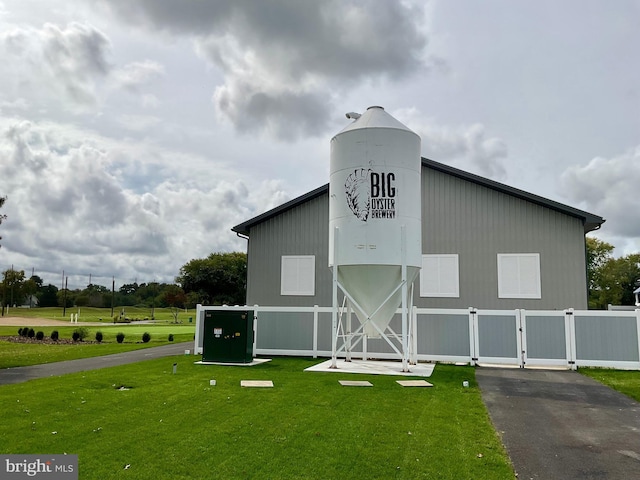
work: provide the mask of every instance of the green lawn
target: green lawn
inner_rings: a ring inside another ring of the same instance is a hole
[[[299,358],[276,358],[271,362],[255,367],[208,366],[194,365],[194,357],[179,356],[0,387],[0,400],[4,415],[0,428],[3,453],[78,453],[80,479],[352,479],[514,479],[512,467],[490,422],[474,379],[474,368],[438,364],[431,379],[434,388],[403,388],[394,382],[402,377],[302,372],[318,360]],[[273,389],[243,389],[239,385],[241,379],[274,381]],[[375,386],[367,388],[341,387],[337,381],[342,379],[370,380]],[[462,380],[471,380],[471,388],[462,388]],[[115,388],[123,385],[133,388],[124,392]],[[209,386],[209,379],[217,379],[217,386]],[[172,364],[177,362],[177,374],[172,374]]]
[[[95,341],[95,333],[100,330],[103,334],[103,343],[99,344],[80,342],[73,344],[48,344],[36,342],[27,344],[4,341],[0,341],[0,368],[4,368],[31,365],[98,356],[167,344],[170,333],[174,336],[174,342],[182,342],[193,341],[195,327],[191,325],[164,324],[158,325],[143,325],[131,324],[111,325],[96,327],[85,327],[89,332],[87,341]],[[50,337],[52,330],[58,330],[60,339],[71,339],[74,330],[83,325],[79,324],[75,326],[53,327],[33,327],[34,331],[42,331],[46,337]],[[16,336],[20,327],[15,326],[0,326],[0,336]],[[122,331],[125,335],[124,343],[120,344],[116,343],[116,335]],[[142,343],[142,335],[146,332],[150,333],[152,339],[147,343]],[[26,318],[24,326],[29,326]]]
[[[611,369],[591,368],[580,368],[579,372],[596,380],[640,402],[640,371],[615,370]]]
[[[8,316],[30,318],[43,318],[68,321],[70,320],[70,315],[78,313],[78,322],[96,322],[113,323],[113,319],[110,308],[78,307],[71,307],[67,308],[64,316],[62,307],[47,307],[43,308],[10,308]],[[151,309],[146,307],[124,307],[119,306],[114,308],[114,316],[119,316],[123,308],[125,312],[125,316],[134,321],[151,320],[152,316]],[[170,323],[175,321],[171,308],[155,308],[153,312],[153,319],[159,323]],[[178,323],[189,323],[190,317],[195,323],[195,309],[178,311]]]

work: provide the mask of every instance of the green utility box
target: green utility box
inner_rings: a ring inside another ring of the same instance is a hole
[[[253,359],[253,323],[254,315],[253,311],[204,311],[204,328],[202,361],[207,362],[236,363],[251,363]]]

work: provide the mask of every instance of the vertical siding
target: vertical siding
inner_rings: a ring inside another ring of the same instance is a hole
[[[417,289],[415,304],[426,307],[455,308],[471,306],[484,309],[537,308],[552,309],[587,308],[586,273],[583,224],[581,220],[556,211],[429,168],[424,168],[422,177],[423,209],[422,242],[423,253],[438,254],[458,253],[459,257],[460,281],[460,298],[421,298]],[[542,290],[542,299],[498,299],[497,257],[498,253],[539,253]]]
[[[249,268],[247,283],[247,300],[249,304],[280,306],[311,306],[315,304],[326,306],[331,304],[331,275],[328,266],[328,223],[329,219],[328,202],[328,195],[315,198],[251,228],[248,249]],[[282,255],[315,255],[315,296],[280,296],[280,279],[281,259]]]
[[[460,298],[423,298],[419,296],[419,280],[416,286],[414,303],[419,307],[503,309],[519,308],[540,309],[587,308],[586,274],[584,229],[581,220],[489,188],[422,166],[422,249],[425,254],[459,254]],[[293,306],[331,305],[331,273],[328,267],[328,193],[308,201],[251,228],[248,249],[249,266],[247,288],[247,300],[249,304]],[[498,253],[539,253],[542,290],[542,299],[498,299],[497,258]],[[280,296],[280,263],[282,255],[316,255],[316,296]]]

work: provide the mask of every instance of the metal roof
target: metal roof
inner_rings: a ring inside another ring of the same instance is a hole
[[[533,203],[583,220],[585,233],[597,230],[605,222],[604,218],[519,189],[434,161],[423,157],[422,165],[428,168],[448,174],[477,184]],[[251,228],[256,225],[319,196],[329,193],[329,183],[322,186],[235,226],[231,229],[238,234],[248,236]]]

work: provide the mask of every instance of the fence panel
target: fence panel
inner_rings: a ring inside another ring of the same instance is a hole
[[[477,357],[479,363],[498,364],[521,365],[521,342],[519,331],[519,310],[477,310],[476,319],[477,324],[478,348]]]
[[[627,369],[640,369],[639,342],[639,312],[614,311],[610,312],[590,311],[573,311],[575,326],[575,348],[576,362],[577,366],[591,366]]]
[[[314,326],[313,317],[313,312],[259,312],[257,316],[256,341],[255,339],[256,353],[260,354],[264,351],[268,351],[274,354],[291,355],[313,355]]]
[[[522,339],[524,355],[524,366],[556,366],[568,368],[570,364],[571,356],[569,337],[569,328],[564,311],[529,311],[521,310],[521,317]]]
[[[472,357],[470,340],[471,336],[469,316],[469,310],[452,310],[416,309],[417,317],[417,351],[419,360],[454,362],[471,362]]]
[[[566,311],[439,309],[414,308],[416,327],[415,349],[418,360],[528,366],[570,367],[589,366],[640,370],[640,311]],[[208,307],[199,305],[197,311],[194,353],[202,353],[203,319],[205,310],[253,310],[256,315],[254,352],[259,355],[331,356],[332,332],[332,307],[263,307],[259,306],[227,307]],[[400,359],[399,355],[382,339],[369,339],[367,343],[359,342],[352,349],[355,358],[362,357],[365,351],[368,358]],[[401,334],[401,316],[397,312],[390,324],[396,333]],[[356,331],[360,324],[354,315],[351,330]],[[343,346],[343,339],[339,338],[338,347]]]

